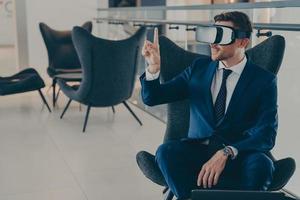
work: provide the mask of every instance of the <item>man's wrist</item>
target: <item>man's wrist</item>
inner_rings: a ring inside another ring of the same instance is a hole
[[[160,71],[158,71],[155,73],[153,73],[149,72],[149,67],[147,67],[145,73],[147,82],[148,81],[150,81],[155,80],[159,78]]]
[[[160,65],[148,65],[148,67],[147,68],[149,73],[154,74],[155,74],[160,71]]]
[[[229,155],[224,154],[223,148],[222,150],[221,148],[218,152],[224,159],[224,160],[228,161],[227,160],[229,156]]]
[[[234,156],[234,155],[230,147],[226,146],[222,149],[222,151],[223,155],[227,157],[227,158],[231,158],[231,160]]]
[[[238,154],[238,150],[234,147],[232,146],[226,146],[229,147],[232,153],[232,157],[231,158],[232,160],[236,158]]]

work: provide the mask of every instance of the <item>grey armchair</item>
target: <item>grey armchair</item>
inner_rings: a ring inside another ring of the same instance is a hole
[[[52,78],[53,98],[53,107],[55,107],[55,103],[57,98],[56,95],[56,85],[57,75],[69,73],[81,73],[81,68],[79,60],[72,41],[71,35],[71,31],[62,31],[54,30],[44,23],[40,23],[39,28],[46,46],[48,55],[48,62],[49,62],[47,70],[48,75]],[[93,31],[92,30],[92,22],[88,21],[81,26],[89,32]],[[80,81],[80,78],[74,78],[72,79],[68,78],[67,81]]]
[[[69,97],[69,100],[61,116],[62,119],[72,100],[77,101],[87,106],[87,111],[82,132],[85,132],[87,122],[91,106],[92,107],[104,107],[111,106],[123,103],[139,123],[141,126],[142,123],[125,101],[131,97],[133,91],[136,73],[138,53],[144,39],[146,31],[144,27],[140,28],[134,35],[127,39],[116,41],[109,40],[98,38],[92,35],[84,29],[79,27],[74,27],[72,33],[72,37],[82,68],[82,80],[79,86],[68,86],[65,81],[61,79],[58,79],[58,83],[65,95]]]
[[[161,35],[160,40],[161,64],[161,77],[163,82],[171,79],[182,71],[188,66],[189,66],[196,57],[205,56],[203,55],[192,53],[184,50],[167,38]],[[256,64],[264,67],[275,74],[278,72],[283,58],[285,46],[285,41],[283,37],[276,35],[269,38],[246,52],[249,58]],[[189,122],[189,104],[188,100],[168,104],[167,117],[167,127],[165,133],[164,142],[167,142],[171,140],[175,140],[187,137]],[[145,176],[155,183],[165,187],[164,192],[168,192],[167,199],[171,199],[173,195],[168,189],[165,181],[155,161],[155,156],[145,151],[140,151],[136,157],[138,165]],[[276,160],[269,152],[269,157],[274,161],[275,169],[274,178],[269,190],[272,191],[283,188],[295,171],[295,162],[293,158],[287,158]]]

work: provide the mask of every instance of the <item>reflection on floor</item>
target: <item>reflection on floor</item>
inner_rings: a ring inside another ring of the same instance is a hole
[[[59,117],[66,102],[66,98],[61,95],[59,101],[58,106],[51,115],[42,104],[37,92],[20,95],[1,97],[0,102],[0,200],[98,200],[102,199],[151,200],[162,199],[161,192],[162,188],[153,184],[144,177],[136,165],[135,156],[139,150],[147,150],[153,153],[162,140],[165,125],[151,116],[132,106],[134,110],[144,123],[142,127],[138,124],[126,109],[122,105],[116,106],[116,113],[113,114],[111,108],[102,108],[92,109],[86,133],[81,133],[85,111],[85,106],[80,112],[78,103],[72,103],[64,118],[60,121]],[[50,91],[47,95],[49,103],[51,98]]]

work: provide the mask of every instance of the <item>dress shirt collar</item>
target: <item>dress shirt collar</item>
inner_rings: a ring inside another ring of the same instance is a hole
[[[224,62],[219,61],[218,71],[219,70],[223,69],[223,68],[232,70],[235,73],[239,75],[241,75],[242,72],[247,62],[247,58],[245,55],[244,58],[243,57],[242,61],[235,65],[229,68],[226,68],[224,64],[222,63]]]

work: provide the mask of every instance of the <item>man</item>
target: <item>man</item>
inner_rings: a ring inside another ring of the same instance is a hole
[[[233,28],[234,30],[249,33],[248,36],[238,38],[228,45],[211,44],[211,58],[198,58],[183,72],[171,80],[163,84],[159,83],[160,59],[158,32],[155,28],[153,44],[146,39],[142,53],[148,64],[146,71],[140,78],[142,86],[142,97],[145,104],[152,106],[186,99],[190,99],[190,123],[188,137],[179,141],[173,141],[161,145],[156,152],[156,161],[171,191],[180,199],[186,199],[190,197],[190,190],[198,188],[257,190],[267,190],[271,182],[274,169],[273,162],[264,154],[272,149],[275,143],[277,128],[277,85],[275,75],[253,64],[246,56],[245,49],[249,43],[252,30],[251,22],[246,14],[239,12],[227,12],[214,17],[216,26]]]

